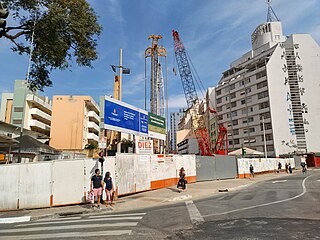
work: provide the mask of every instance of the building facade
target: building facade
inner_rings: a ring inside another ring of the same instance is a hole
[[[318,93],[320,89],[320,47],[309,34],[293,34],[287,37],[283,35],[281,21],[263,23],[256,28],[252,35],[252,49],[237,60],[231,63],[230,68],[224,72],[222,78],[215,90],[216,98],[216,107],[218,114],[218,124],[222,123],[228,130],[229,147],[230,151],[244,147],[248,147],[263,152],[267,152],[268,156],[275,156],[295,152],[320,152],[320,129],[317,119],[320,114],[320,97]]]
[[[50,137],[50,146],[63,150],[84,150],[89,143],[97,147],[98,145],[100,127],[99,129],[100,119],[99,115],[100,113],[99,106],[95,102],[92,97],[88,96],[53,96],[51,132]]]
[[[51,101],[46,97],[39,96],[37,92],[33,92],[28,89],[27,81],[23,80],[16,80],[14,86],[14,93],[3,93],[1,98],[0,121],[11,124],[15,125],[19,127],[23,126],[23,128],[46,135],[49,139],[50,134],[51,124],[51,120],[52,108]]]
[[[184,109],[179,109],[179,111],[177,112],[171,112],[170,115],[170,147],[173,152],[177,151],[177,137],[176,135],[178,130],[178,126],[180,122],[184,115]]]

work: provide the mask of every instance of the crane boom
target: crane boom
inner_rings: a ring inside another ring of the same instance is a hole
[[[206,156],[212,156],[213,154],[210,145],[210,141],[208,129],[207,129],[203,115],[199,114],[199,109],[200,103],[195,86],[190,66],[186,52],[181,40],[177,31],[173,30],[172,32],[174,41],[174,50],[178,68],[181,80],[187,103],[187,105],[190,110],[191,117],[192,121],[192,128],[196,137],[201,153],[201,155]]]

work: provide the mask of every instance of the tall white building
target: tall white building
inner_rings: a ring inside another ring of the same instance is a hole
[[[179,111],[178,112],[174,112],[170,113],[170,143],[171,151],[177,151],[177,141],[176,132],[179,130],[178,127],[179,124],[184,115],[184,109],[179,109]]]
[[[33,92],[29,90],[27,84],[25,80],[16,80],[14,86],[14,93],[3,93],[1,98],[0,121],[1,121],[21,127],[23,124],[23,128],[37,132],[46,135],[49,139],[51,125],[51,121],[52,105],[50,100],[46,97],[39,96],[37,92]]]
[[[283,35],[281,22],[277,21],[260,24],[252,34],[252,50],[246,53],[238,59],[231,63],[230,68],[224,72],[222,78],[215,90],[216,94],[216,102],[219,123],[223,123],[228,130],[229,150],[235,150],[243,146],[265,152],[264,139],[266,137],[266,150],[269,156],[277,156],[293,152],[320,152],[320,128],[318,120],[320,113],[320,47],[310,34],[293,34],[289,36]]]

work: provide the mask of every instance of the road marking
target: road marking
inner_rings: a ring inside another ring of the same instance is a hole
[[[111,221],[124,220],[139,220],[143,218],[144,217],[118,217],[116,218],[110,218],[100,219],[102,218],[96,219],[89,219],[73,220],[69,220],[65,221],[61,219],[61,221],[57,221],[51,222],[50,221],[46,222],[36,222],[24,224],[20,224],[16,226],[18,227],[29,226],[38,226],[52,224],[63,224],[72,223],[91,222]]]
[[[99,228],[118,227],[132,227],[137,225],[139,223],[137,222],[125,222],[121,223],[117,223],[97,224],[91,224],[77,225],[57,226],[43,227],[23,228],[20,225],[19,229],[6,229],[0,230],[0,233],[13,233],[18,231],[21,232],[28,232],[41,231],[58,230],[87,229],[88,227],[93,228]]]
[[[134,213],[130,214],[117,214],[109,215],[107,214],[103,215],[89,216],[88,218],[92,219],[95,218],[103,218],[114,217],[118,217],[133,216],[141,216],[147,214],[145,213]]]
[[[3,240],[12,240],[23,239],[27,240],[44,239],[56,239],[71,238],[71,237],[75,238],[96,237],[102,236],[129,235],[131,234],[132,230],[108,230],[110,231],[105,231],[85,232],[75,232],[55,233],[51,233],[37,234],[29,235],[1,236],[0,239]]]
[[[21,222],[27,222],[31,220],[31,217],[29,216],[21,216],[23,217],[18,217],[4,218],[0,218],[0,224],[18,223]]]
[[[187,207],[189,213],[190,219],[192,224],[199,224],[203,222],[204,222],[204,220],[196,206],[193,202],[192,200],[188,200],[190,201],[186,201],[185,203]]]
[[[279,180],[271,182],[274,184],[275,183],[280,183],[287,182],[287,180]]]
[[[44,219],[39,219],[35,221],[37,222],[53,222],[57,221],[72,220],[81,219],[81,217],[72,217],[66,218],[62,217],[64,218],[60,218],[54,219],[55,218],[51,219],[46,218]]]
[[[261,207],[272,205],[289,201],[296,199],[302,196],[306,193],[306,188],[305,183],[307,179],[316,175],[311,175],[303,179],[302,186],[303,190],[302,193],[299,194],[293,197],[281,200],[276,201],[263,204],[256,205],[248,207],[237,209],[232,210],[220,213],[211,214],[205,215],[203,217],[218,216],[241,211],[248,210]]]

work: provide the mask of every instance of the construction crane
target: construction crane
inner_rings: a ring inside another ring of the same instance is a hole
[[[193,75],[190,66],[187,54],[184,46],[177,31],[173,30],[172,32],[174,41],[174,51],[181,80],[186,99],[188,109],[190,109],[191,118],[192,124],[192,129],[197,139],[200,150],[202,156],[212,156],[215,154],[221,154],[225,155],[228,151],[227,138],[227,129],[222,125],[219,126],[219,132],[217,140],[215,146],[211,148],[209,133],[203,115],[199,113],[200,101],[198,97],[194,82]],[[212,109],[208,106],[209,112],[216,114],[216,110]],[[224,140],[226,140],[225,149],[224,148]]]

